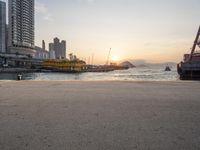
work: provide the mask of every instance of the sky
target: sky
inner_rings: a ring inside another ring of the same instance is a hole
[[[109,49],[112,48],[111,55],[111,59],[120,60],[134,59],[135,60],[143,60],[156,63],[163,62],[178,62],[182,60],[183,54],[189,52],[200,24],[199,6],[200,2],[199,0],[50,0],[35,0],[35,29],[36,45],[41,46],[42,40],[45,40],[47,44],[53,41],[53,37],[57,37],[67,41],[67,53],[75,53],[79,58],[86,59],[91,59],[92,55],[94,55],[95,64],[105,63],[109,52]]]

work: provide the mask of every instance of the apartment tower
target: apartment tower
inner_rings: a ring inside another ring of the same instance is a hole
[[[16,53],[30,55],[35,56],[35,51],[34,38],[34,0],[9,0],[9,39],[8,44],[10,53]]]

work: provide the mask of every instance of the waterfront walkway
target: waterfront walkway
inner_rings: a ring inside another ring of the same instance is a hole
[[[0,149],[3,150],[200,150],[200,82],[63,82],[50,82],[24,81],[20,82],[10,81],[0,82]]]

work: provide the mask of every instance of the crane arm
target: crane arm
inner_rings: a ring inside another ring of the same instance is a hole
[[[200,25],[199,28],[194,42],[191,53],[189,58],[189,62],[193,61],[192,60],[193,55],[195,51],[197,45],[200,46],[199,40],[200,34]]]

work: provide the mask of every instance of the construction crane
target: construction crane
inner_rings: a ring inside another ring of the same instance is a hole
[[[189,62],[193,61],[192,60],[192,58],[195,52],[196,46],[199,46],[200,48],[200,40],[199,42],[200,38],[199,40],[200,34],[200,27],[199,25],[199,29],[196,36],[192,49],[189,59]]]
[[[183,61],[179,64],[177,65],[177,69],[180,76],[180,79],[183,80],[199,80],[200,78],[200,52],[195,48],[200,47],[200,25],[194,42],[193,45],[192,50],[191,48],[191,53],[189,54],[184,54],[184,61]]]
[[[107,65],[109,65],[110,57],[111,52],[111,48],[110,48],[107,59],[106,64]]]

